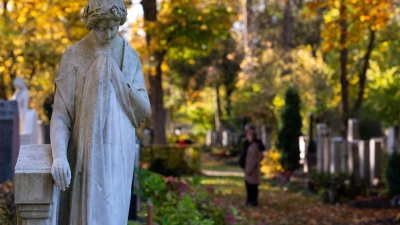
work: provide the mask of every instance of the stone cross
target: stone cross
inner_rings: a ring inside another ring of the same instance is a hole
[[[0,100],[0,183],[4,182],[13,178],[14,167],[16,163],[18,155],[19,149],[19,119],[17,103],[16,101],[8,101]]]

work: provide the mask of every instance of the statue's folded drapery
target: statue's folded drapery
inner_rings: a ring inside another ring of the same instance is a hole
[[[56,93],[54,109],[50,129],[58,131],[52,133],[52,148],[66,148],[68,160],[70,164],[72,173],[72,180],[70,188],[62,194],[59,224],[126,224],[130,201],[131,186],[134,166],[135,136],[135,128],[139,126],[149,114],[150,106],[142,72],[140,61],[136,52],[124,41],[122,68],[119,67],[110,54],[90,55],[79,42],[67,49],[61,61],[59,71],[56,80]]]

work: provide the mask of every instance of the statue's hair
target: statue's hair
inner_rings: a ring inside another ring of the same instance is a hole
[[[93,29],[96,24],[101,20],[121,20],[120,25],[123,25],[125,23],[127,16],[127,9],[125,4],[123,1],[119,1],[115,3],[111,4],[98,4],[98,1],[89,1],[87,5],[85,6],[83,14],[83,21],[86,28],[90,30]]]

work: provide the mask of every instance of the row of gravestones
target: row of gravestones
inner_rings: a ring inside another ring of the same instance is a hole
[[[322,123],[317,124],[317,141],[316,164],[317,171],[320,173],[329,173],[334,174],[339,172],[343,172],[349,174],[354,174],[357,178],[369,180],[371,185],[373,185],[382,180],[382,169],[383,164],[382,157],[385,137],[380,137],[372,138],[368,141],[360,140],[358,127],[358,123],[356,119],[350,119],[348,122],[348,126],[347,139],[345,140],[341,137],[330,137],[329,134],[327,125]],[[304,171],[307,172],[310,166],[307,162],[306,146],[308,145],[308,137],[303,136],[299,138],[300,146],[300,156]],[[390,147],[387,149],[393,149],[394,143],[394,131],[389,131],[386,147]]]
[[[224,130],[221,132],[214,131],[212,130],[208,130],[206,136],[205,145],[209,147],[221,146],[226,147],[234,146],[238,146],[244,137],[244,134],[240,132],[233,132],[229,130]],[[268,149],[271,147],[270,138],[272,132],[272,128],[268,127],[265,125],[261,125],[256,127],[256,129],[257,137],[261,140],[264,145]]]

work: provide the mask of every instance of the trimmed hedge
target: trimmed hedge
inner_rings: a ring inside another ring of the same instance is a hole
[[[141,150],[141,159],[140,157],[141,164],[147,164],[150,171],[156,172],[165,176],[173,176],[188,175],[199,174],[201,171],[201,147],[197,146],[187,146],[170,145],[166,146],[158,146],[142,147]]]

